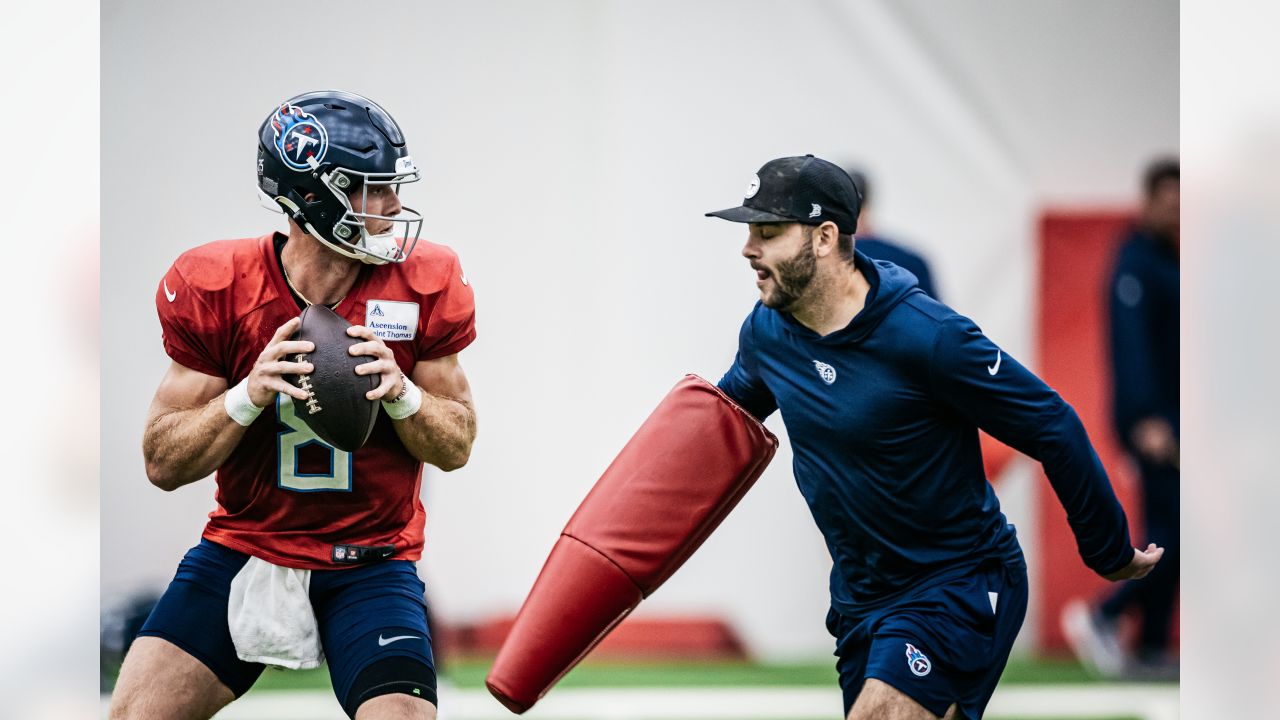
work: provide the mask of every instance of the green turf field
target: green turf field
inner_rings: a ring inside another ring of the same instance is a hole
[[[788,663],[715,662],[616,662],[590,661],[582,664],[562,680],[556,687],[587,692],[647,692],[654,688],[683,688],[697,693],[701,689],[712,693],[718,688],[777,688],[779,693],[795,692],[799,688],[829,688],[838,693],[834,664],[822,658],[810,662]],[[1008,693],[1052,693],[1052,688],[1062,688],[1064,692],[1077,692],[1095,684],[1074,661],[1015,659],[1009,663],[1001,683]],[[298,698],[290,700],[291,706],[302,700],[313,701],[318,695],[326,708],[331,691],[327,667],[309,671],[266,670],[246,700],[251,705],[254,698],[265,702],[295,690]],[[492,661],[485,659],[448,660],[442,676],[457,692],[469,694],[474,708],[477,695],[487,697],[482,684]],[[1049,719],[1039,713],[1057,709],[1037,702],[1035,720],[1147,720],[1175,715],[1132,715],[1136,711],[1131,702],[1125,707],[1115,707],[1116,715],[1061,716]],[[990,714],[991,720],[1026,720],[1015,714]],[[258,719],[272,714],[255,715],[256,709],[237,716]],[[1152,685],[1153,692],[1160,687],[1176,692],[1176,684]],[[497,717],[484,711],[472,710],[485,718]],[[1107,684],[1095,683],[1100,692]],[[797,720],[797,715],[788,715],[786,720]],[[1060,702],[1046,698],[1045,703]],[[812,720],[832,720],[816,717]]]
[[[838,682],[833,662],[816,661],[805,663],[695,662],[585,662],[564,678],[558,687],[626,687],[809,686],[831,686]],[[1076,684],[1093,682],[1073,660],[1010,660],[1001,683],[1026,684]],[[307,671],[267,670],[255,685],[255,689],[284,689],[327,688],[329,684],[327,669]],[[449,661],[442,675],[459,688],[480,688],[492,660]]]

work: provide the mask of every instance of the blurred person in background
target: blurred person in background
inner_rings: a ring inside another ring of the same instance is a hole
[[[336,90],[303,94],[278,105],[259,128],[258,185],[270,206],[288,214],[288,233],[209,243],[183,253],[164,276],[155,298],[170,365],[151,403],[142,440],[146,472],[153,485],[170,492],[216,472],[216,509],[125,656],[111,702],[110,718],[208,718],[250,689],[268,664],[292,669],[313,668],[327,661],[334,694],[348,716],[362,720],[436,717],[436,677],[422,583],[415,568],[423,549],[425,514],[420,495],[424,462],[449,472],[467,463],[476,431],[475,409],[458,354],[475,339],[473,294],[452,249],[418,240],[422,217],[400,203],[400,187],[421,179],[398,124],[370,99]],[[326,444],[296,415],[294,401],[309,399],[287,376],[312,374],[311,343],[294,339],[300,313],[314,302],[352,322],[350,355],[371,358],[354,372],[382,378],[365,397],[382,405],[364,446],[348,452]]]
[[[878,234],[873,219],[871,200],[872,196],[872,185],[866,172],[858,168],[846,169],[861,197],[861,210],[858,220],[855,238],[858,250],[871,258],[890,262],[909,271],[916,276],[919,288],[931,297],[937,300],[941,299],[935,286],[929,264],[924,257],[889,239]]]
[[[1176,676],[1177,662],[1168,651],[1179,580],[1180,465],[1179,461],[1180,171],[1177,159],[1161,159],[1149,166],[1143,177],[1143,203],[1139,218],[1123,239],[1109,284],[1113,419],[1121,444],[1139,467],[1146,533],[1168,551],[1168,556],[1146,579],[1118,588],[1094,608],[1079,599],[1064,607],[1062,621],[1064,632],[1084,665],[1103,677],[1117,677],[1126,674]],[[1120,617],[1132,609],[1142,614],[1135,652],[1125,652],[1118,631]]]
[[[742,253],[755,271],[760,299],[741,327],[738,354],[718,386],[759,420],[780,411],[794,450],[794,476],[833,557],[827,627],[836,640],[837,667],[848,719],[926,720],[981,717],[1004,668],[1028,607],[1027,571],[1021,547],[984,473],[978,428],[1039,461],[1065,510],[1086,566],[1110,580],[1140,579],[1158,565],[1163,551],[1153,543],[1143,551],[1131,546],[1126,516],[1076,412],[1057,393],[995,344],[970,320],[921,292],[914,275],[891,263],[869,259],[854,240],[859,212],[858,194],[847,172],[812,155],[771,160],[752,178],[741,206],[707,214],[750,227]]]

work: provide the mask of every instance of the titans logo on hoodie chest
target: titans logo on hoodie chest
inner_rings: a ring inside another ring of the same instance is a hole
[[[802,433],[845,443],[878,443],[892,440],[888,435],[896,434],[903,427],[912,427],[915,421],[930,417],[918,379],[911,377],[905,369],[883,361],[861,347],[827,348],[820,360],[811,360],[815,353],[797,356],[763,358],[762,369],[775,396],[790,434]]]

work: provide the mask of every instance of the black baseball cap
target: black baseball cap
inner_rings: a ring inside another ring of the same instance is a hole
[[[739,223],[769,223],[796,222],[808,225],[819,225],[827,221],[835,223],[841,234],[854,234],[861,203],[859,194],[850,176],[837,165],[811,155],[775,159],[762,166],[752,180],[741,206],[707,213],[707,217],[717,217]]]

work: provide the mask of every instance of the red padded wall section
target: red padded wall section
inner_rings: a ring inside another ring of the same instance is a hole
[[[1108,354],[1108,280],[1121,236],[1131,215],[1121,212],[1047,212],[1042,216],[1039,227],[1040,247],[1038,329],[1038,364],[1040,376],[1070,403],[1081,417],[1129,517],[1131,536],[1136,544],[1143,544],[1135,474],[1117,442],[1110,419],[1110,376]],[[1067,651],[1059,621],[1063,604],[1076,597],[1097,598],[1107,584],[1081,562],[1065,514],[1047,480],[1042,478],[1037,503],[1039,538],[1039,650],[1054,653]]]

